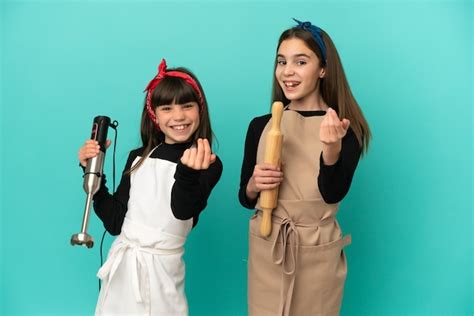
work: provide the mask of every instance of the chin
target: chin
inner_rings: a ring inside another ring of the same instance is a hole
[[[298,96],[292,95],[285,95],[286,98],[290,101],[296,101],[300,99]]]

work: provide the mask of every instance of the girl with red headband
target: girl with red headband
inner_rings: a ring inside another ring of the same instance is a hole
[[[251,121],[247,133],[242,167],[239,200],[244,207],[257,210],[250,222],[248,272],[248,305],[249,315],[319,315],[330,316],[339,314],[346,274],[346,260],[342,248],[350,242],[350,236],[344,236],[335,217],[340,202],[348,192],[360,155],[367,150],[370,138],[370,130],[361,110],[351,92],[335,46],[326,32],[308,22],[296,21],[297,25],[283,32],[279,39],[275,61],[272,101],[282,101],[286,106],[281,122],[281,130],[283,135],[282,156],[282,168],[263,163],[263,143],[270,126],[271,115],[260,116]],[[262,217],[259,204],[259,194],[263,190],[279,187],[278,205],[272,214],[273,230],[266,239],[259,234]]]
[[[197,223],[201,211],[206,207],[208,197],[222,174],[222,162],[212,151],[213,134],[209,117],[207,102],[202,87],[194,75],[185,68],[167,69],[164,59],[160,64],[157,76],[151,80],[145,90],[146,98],[141,121],[141,134],[143,146],[130,152],[120,183],[115,193],[110,194],[103,179],[101,188],[94,196],[94,209],[107,231],[113,235],[118,235],[111,247],[107,261],[99,270],[98,276],[103,282],[96,309],[96,315],[188,315],[188,307],[184,289],[185,271],[183,259],[183,248],[188,234]],[[98,143],[89,139],[79,151],[79,163],[85,167],[88,159],[94,157],[99,151]]]

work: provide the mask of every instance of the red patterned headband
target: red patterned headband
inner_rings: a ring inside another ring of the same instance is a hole
[[[159,129],[158,123],[156,121],[156,117],[154,112],[152,108],[151,102],[152,94],[154,90],[164,77],[177,77],[182,79],[186,81],[195,91],[198,95],[199,99],[200,107],[204,107],[204,101],[203,96],[196,81],[189,75],[185,73],[178,71],[171,71],[167,72],[167,67],[165,59],[163,59],[158,67],[158,73],[148,84],[144,91],[147,92],[146,103],[146,107],[148,114],[150,118],[158,129]]]

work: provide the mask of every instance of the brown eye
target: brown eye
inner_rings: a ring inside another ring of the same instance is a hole
[[[158,109],[159,111],[163,111],[166,112],[171,110],[171,107],[169,106],[159,106]]]

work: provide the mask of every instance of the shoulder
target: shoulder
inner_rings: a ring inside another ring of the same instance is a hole
[[[247,133],[248,137],[252,137],[249,135],[254,135],[254,137],[259,138],[263,131],[265,127],[271,118],[271,114],[264,114],[266,115],[259,116],[252,119],[249,124]]]
[[[266,124],[267,124],[271,117],[271,114],[264,114],[266,115],[259,116],[252,119],[249,124],[249,129],[252,128],[257,128],[262,127],[262,130]]]
[[[129,159],[132,158],[141,157],[143,154],[145,147],[142,147],[134,149],[129,152]]]

